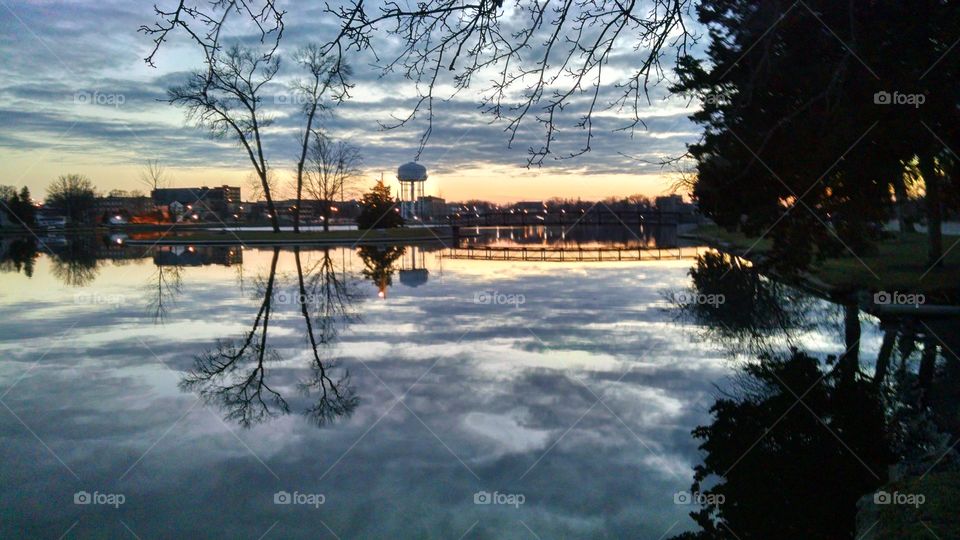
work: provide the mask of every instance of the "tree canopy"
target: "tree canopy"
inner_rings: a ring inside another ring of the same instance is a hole
[[[689,148],[698,165],[692,191],[702,211],[723,226],[774,239],[774,256],[782,266],[806,266],[814,257],[864,252],[877,236],[876,224],[884,221],[909,163],[919,160],[931,208],[938,212],[941,202],[935,189],[942,177],[951,178],[955,156],[949,148],[960,145],[957,73],[960,55],[950,55],[960,27],[960,5],[955,2],[762,2],[755,0],[702,0],[697,9],[698,19],[710,32],[706,58],[684,57],[678,67],[679,82],[672,89],[698,97],[704,106],[690,117],[704,128],[702,139]],[[938,217],[928,213],[934,229]]]

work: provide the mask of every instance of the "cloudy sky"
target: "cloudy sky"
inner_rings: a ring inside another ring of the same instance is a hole
[[[84,1],[0,0],[0,162],[4,163],[0,184],[28,186],[40,198],[51,180],[65,172],[89,175],[100,190],[145,188],[138,178],[147,158],[164,163],[175,186],[237,184],[246,189],[251,168],[238,147],[229,141],[213,141],[185,119],[183,111],[163,102],[167,87],[182,82],[190,71],[201,67],[201,56],[189,43],[175,39],[165,44],[152,69],[143,60],[152,46],[149,38],[136,32],[140,25],[155,22],[149,3],[114,0]],[[632,134],[613,131],[627,120],[611,110],[595,118],[592,151],[577,158],[559,161],[548,158],[542,167],[527,168],[528,148],[542,144],[543,132],[533,123],[527,124],[509,149],[504,127],[479,111],[479,92],[487,81],[479,81],[469,90],[436,105],[432,134],[419,160],[432,172],[426,192],[454,200],[480,198],[502,201],[548,198],[554,196],[594,198],[635,193],[657,195],[669,192],[673,176],[648,162],[683,153],[685,145],[697,139],[697,128],[686,118],[694,109],[685,98],[667,98],[663,85],[651,92],[651,105],[644,105],[639,114],[648,126]],[[383,172],[386,179],[393,179],[397,165],[414,159],[427,122],[423,115],[401,129],[385,130],[379,126],[409,112],[417,100],[416,87],[398,75],[384,75],[369,54],[351,57],[356,87],[352,99],[340,105],[323,125],[334,138],[348,139],[362,148],[365,184]],[[268,159],[282,182],[290,179],[300,121],[296,105],[286,104],[287,84],[298,75],[294,62],[285,61],[265,103],[276,121],[267,140]],[[336,21],[314,3],[287,0],[283,5],[287,12],[281,59],[309,41],[320,41],[335,28]],[[580,116],[572,106],[558,119],[557,154],[572,151],[584,143],[583,132],[574,126]],[[637,53],[626,46],[614,54],[609,65],[611,81],[637,63]],[[176,2],[157,0],[161,6]],[[389,40],[380,43],[389,51]]]

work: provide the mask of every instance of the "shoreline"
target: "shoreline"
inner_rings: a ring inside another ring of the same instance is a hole
[[[187,236],[163,236],[159,238],[141,239],[124,239],[123,243],[129,245],[241,245],[271,246],[292,245],[328,245],[332,246],[353,245],[370,245],[390,243],[405,243],[444,242],[455,238],[450,228],[398,228],[393,229],[348,230],[332,231],[313,231],[297,233],[286,231],[276,233],[269,231],[227,231],[219,230],[194,234]]]
[[[880,315],[905,315],[911,312],[924,315],[955,315],[954,306],[960,292],[955,279],[951,279],[960,263],[960,253],[945,252],[942,269],[928,270],[925,265],[923,235],[900,235],[877,244],[877,253],[860,257],[840,257],[813,264],[809,269],[792,276],[787,276],[770,269],[763,269],[765,273],[776,279],[793,285],[824,298],[842,302],[857,302],[866,311]],[[714,225],[703,225],[677,235],[682,238],[691,239],[761,266],[768,261],[766,254],[771,244],[769,240],[750,238],[738,233],[732,233]],[[937,304],[914,306],[889,305],[874,303],[872,294],[882,292],[895,293],[917,292],[933,298]],[[960,241],[960,237],[944,236],[944,244],[948,247]]]

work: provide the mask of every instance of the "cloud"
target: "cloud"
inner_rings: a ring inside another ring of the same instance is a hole
[[[200,68],[199,57],[181,38],[171,40],[158,58],[159,70],[148,69],[142,62],[151,45],[149,38],[137,33],[138,26],[152,21],[151,9],[130,2],[74,2],[65,4],[45,2],[12,5],[0,13],[6,31],[0,38],[0,52],[5,58],[0,89],[5,104],[0,111],[6,129],[0,137],[0,152],[8,156],[39,149],[54,149],[63,157],[94,156],[102,163],[138,165],[147,157],[162,159],[169,166],[242,168],[247,166],[243,154],[229,141],[214,141],[185,122],[181,111],[163,102],[166,88],[185,78],[189,70]],[[409,114],[417,102],[414,84],[395,73],[385,75],[373,66],[376,60],[368,53],[350,58],[354,67],[355,99],[342,104],[324,124],[335,137],[349,139],[361,148],[367,168],[388,170],[415,157],[421,135],[428,127],[425,113],[397,129],[382,129],[380,125],[394,123],[394,118]],[[523,167],[527,163],[528,151],[544,143],[545,131],[533,112],[519,130],[511,148],[507,148],[506,124],[480,112],[478,94],[486,83],[480,80],[468,91],[435,102],[431,137],[421,157],[438,175],[477,166]],[[631,121],[624,113],[604,112],[594,118],[590,153],[575,159],[545,162],[545,171],[560,174],[635,174],[642,166],[641,160],[655,161],[682,153],[697,131],[686,117],[691,111],[681,99],[668,99],[663,86],[653,88],[650,103],[639,111],[647,126],[632,133],[617,130]],[[293,50],[310,40],[318,40],[335,30],[331,17],[315,4],[291,1],[282,52],[287,57],[278,80],[263,104],[276,112],[276,124],[265,137],[272,166],[287,169],[296,153],[296,136],[302,124],[295,105],[282,105],[275,97],[289,91],[282,85],[297,77],[296,65],[288,59]],[[575,126],[587,105],[586,96],[576,96],[558,119],[554,155],[563,156],[578,152],[586,142],[586,130]],[[626,72],[635,56],[620,51],[611,57],[610,69]],[[603,88],[599,100],[602,105],[616,99],[618,90],[611,86]]]

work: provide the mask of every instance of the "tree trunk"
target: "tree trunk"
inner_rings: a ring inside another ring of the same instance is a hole
[[[859,369],[859,359],[861,332],[859,317],[859,307],[854,302],[845,306],[845,342],[846,350],[840,357],[838,363],[838,367],[841,379],[846,383],[850,383],[854,382],[855,375]]]
[[[280,233],[280,228],[279,221],[276,209],[270,191],[269,184],[265,175],[261,175],[261,181],[271,221],[272,228],[274,233]]]
[[[905,206],[908,199],[904,179],[902,175],[893,181],[893,185],[896,199],[896,204],[895,208],[898,222],[898,229],[901,234],[916,232],[913,224],[907,221],[905,213]]]
[[[919,401],[919,405],[923,407],[927,406],[929,401],[929,394],[933,384],[937,353],[937,346],[934,338],[928,336],[924,341],[924,347],[921,357],[921,361],[918,373]]]
[[[331,204],[329,200],[326,200],[324,207],[324,212],[323,229],[325,232],[329,231],[329,224],[331,216]]]
[[[936,171],[935,159],[932,154],[921,158],[920,167],[926,190],[925,201],[926,205],[928,236],[928,267],[942,266],[942,221],[940,179]]]
[[[295,234],[300,232],[299,224],[300,222],[300,213],[302,197],[302,171],[298,171],[297,186],[295,204],[293,215],[293,230]]]
[[[874,376],[874,385],[879,388],[883,383],[889,369],[890,362],[896,339],[896,328],[890,328],[885,330],[883,339],[878,356]]]

